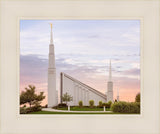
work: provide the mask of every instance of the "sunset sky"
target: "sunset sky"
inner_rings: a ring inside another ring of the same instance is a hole
[[[119,89],[119,95],[121,101],[134,101],[136,95],[140,90],[140,20],[21,20],[20,23],[20,89],[21,91],[30,84],[35,85],[37,92],[44,91],[46,96],[46,98],[43,102],[43,105],[47,103],[47,81],[48,57],[50,37],[50,27],[49,23],[53,23],[53,37],[55,48],[56,65],[57,77],[57,90],[61,89],[60,88],[60,72],[63,72],[98,90],[103,93],[105,93],[107,89],[107,85],[109,65],[109,61],[111,58],[112,64],[113,90],[114,90],[114,99],[116,99],[117,93],[117,89]]]

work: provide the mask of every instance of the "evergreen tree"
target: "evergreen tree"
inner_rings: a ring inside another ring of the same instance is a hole
[[[140,102],[140,93],[138,93],[135,98],[135,102]]]
[[[35,92],[35,88],[37,88],[33,85],[28,85],[28,89],[26,86],[25,91],[22,91],[20,95],[20,105],[28,103],[31,108],[32,105],[36,105],[39,104],[39,106],[41,102],[44,98],[45,100],[44,92],[40,92],[40,93],[38,96]]]

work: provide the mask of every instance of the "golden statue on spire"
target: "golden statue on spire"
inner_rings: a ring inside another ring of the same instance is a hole
[[[52,30],[52,23],[49,23],[51,27]]]

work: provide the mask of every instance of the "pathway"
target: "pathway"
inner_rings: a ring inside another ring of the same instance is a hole
[[[43,108],[42,111],[46,111],[55,112],[66,112],[79,113],[106,113],[104,112],[108,113],[111,113],[113,111],[73,111],[63,110],[59,110],[51,108]]]

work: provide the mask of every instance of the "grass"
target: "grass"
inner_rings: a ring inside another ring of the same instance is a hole
[[[71,105],[70,111],[103,111],[104,109],[103,108],[95,107],[91,108],[86,106],[80,108],[79,106],[74,106],[72,107]],[[63,107],[61,108],[56,108],[59,110],[68,110],[68,107]],[[112,111],[110,109],[106,109],[106,111]]]
[[[57,112],[43,111],[40,111],[36,112],[32,112],[28,114],[136,114],[134,113],[115,113],[111,112],[97,113],[80,113],[66,112]]]

